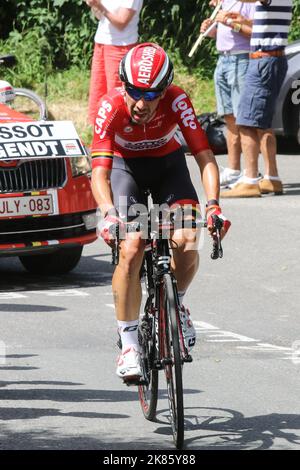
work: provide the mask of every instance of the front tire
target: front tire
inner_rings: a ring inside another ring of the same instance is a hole
[[[153,317],[149,316],[141,321],[141,344],[142,352],[141,350],[143,373],[144,377],[149,383],[144,385],[139,385],[138,390],[140,404],[145,418],[150,421],[154,421],[156,417],[156,413],[158,396],[158,370],[154,368],[154,351],[153,338],[155,334],[153,330],[154,326]]]
[[[174,290],[174,286],[170,274],[165,274],[163,278],[163,282],[161,286],[160,303],[161,314],[164,319],[162,324],[165,331],[162,332],[164,339],[163,358],[161,359],[165,362],[164,369],[167,385],[170,418],[173,435],[173,439],[177,449],[182,449],[184,440],[184,413],[183,394],[182,371],[182,360],[181,356],[178,324],[179,320],[179,316],[178,307]]]
[[[83,246],[77,246],[79,247],[67,248],[60,248],[54,252],[50,253],[34,255],[25,255],[19,257],[20,261],[27,271],[34,274],[48,275],[65,274],[69,272],[76,267],[81,257]]]

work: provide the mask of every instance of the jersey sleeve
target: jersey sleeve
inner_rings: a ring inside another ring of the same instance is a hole
[[[92,163],[92,168],[99,166],[110,169],[112,168],[114,151],[114,128],[113,124],[117,114],[117,110],[114,106],[113,100],[108,95],[104,95],[100,102],[97,116],[95,120],[93,140],[91,149]]]
[[[205,132],[201,127],[196,116],[192,103],[186,93],[180,87],[173,87],[176,89],[176,93],[171,104],[172,110],[176,118],[176,121],[180,128],[190,150],[193,155],[197,155],[200,151],[211,149]]]

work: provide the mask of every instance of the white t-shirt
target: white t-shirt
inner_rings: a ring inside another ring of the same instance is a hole
[[[143,0],[102,0],[102,4],[109,12],[114,13],[121,7],[135,10],[135,13],[131,20],[125,28],[121,30],[112,25],[110,21],[103,15],[99,22],[95,37],[95,42],[100,44],[123,45],[127,45],[135,43],[138,41],[138,31],[139,15],[143,4]]]

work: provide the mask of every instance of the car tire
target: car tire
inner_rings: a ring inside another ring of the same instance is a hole
[[[82,245],[78,247],[70,248],[60,248],[54,252],[50,253],[35,255],[27,255],[19,257],[20,261],[27,271],[34,274],[48,275],[65,274],[69,272],[74,269],[80,260],[83,248]]]
[[[296,128],[296,139],[299,146],[300,146],[300,105],[298,108],[298,111],[296,115],[296,123],[298,124]]]
[[[300,145],[300,105],[294,105],[291,111],[292,122],[291,125],[292,129],[292,133],[298,145]]]

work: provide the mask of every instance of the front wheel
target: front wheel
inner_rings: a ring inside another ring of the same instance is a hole
[[[153,317],[147,316],[141,322],[140,330],[141,340],[141,352],[143,372],[146,383],[138,386],[138,391],[140,403],[145,418],[150,421],[154,421],[156,416],[157,403],[158,397],[158,370],[154,368],[154,352],[153,348],[154,346],[152,342],[155,333],[153,331],[154,326],[153,321]]]
[[[63,274],[67,273],[76,267],[79,261],[80,260],[83,248],[81,245],[77,247],[69,248],[60,248],[52,253],[48,253],[35,255],[28,255],[20,256],[19,258],[24,267],[31,273],[36,274],[48,275]]]
[[[184,440],[184,415],[183,394],[182,371],[182,362],[179,335],[179,316],[178,307],[174,290],[174,285],[170,274],[165,274],[160,289],[160,313],[162,320],[162,361],[166,378],[170,418],[173,435],[173,439],[177,449],[182,449]]]

